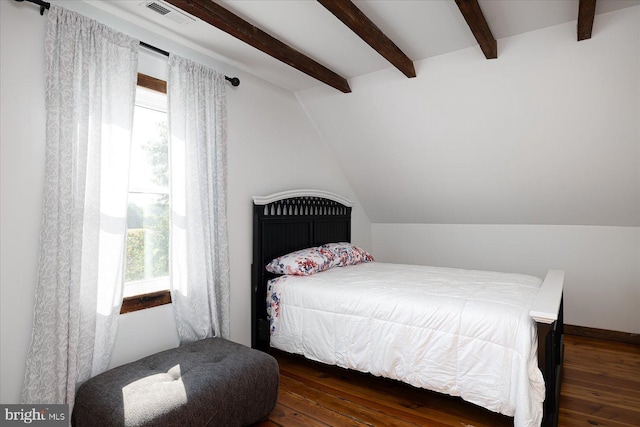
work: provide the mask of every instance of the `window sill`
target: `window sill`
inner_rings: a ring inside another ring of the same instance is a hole
[[[155,292],[131,296],[123,298],[123,301],[120,314],[124,314],[150,308],[172,303],[171,302],[171,295],[169,290],[164,290]]]

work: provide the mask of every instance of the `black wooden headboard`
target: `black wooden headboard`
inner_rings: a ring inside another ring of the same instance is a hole
[[[266,312],[266,282],[275,276],[265,270],[266,264],[274,258],[293,251],[332,242],[349,242],[351,238],[351,202],[332,193],[314,190],[294,190],[263,197],[254,197],[252,284],[252,347],[265,351],[269,351],[269,323]]]

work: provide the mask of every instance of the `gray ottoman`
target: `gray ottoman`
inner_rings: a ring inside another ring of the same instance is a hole
[[[266,418],[276,404],[279,380],[279,371],[277,361],[267,354],[221,338],[210,338],[165,351],[107,371],[89,380],[80,387],[77,393],[71,423],[76,426],[241,426],[248,425]]]

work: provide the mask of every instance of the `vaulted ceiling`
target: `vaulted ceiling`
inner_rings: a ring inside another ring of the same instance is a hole
[[[93,0],[91,3],[182,42],[289,90],[298,91],[325,83],[343,92],[350,92],[348,79],[394,66],[409,79],[415,73],[411,62],[473,46],[478,46],[479,59],[499,57],[500,49],[494,40],[578,19],[577,39],[589,38],[594,15],[640,4],[640,0],[532,0],[523,1],[503,0],[374,0],[234,0],[230,1],[190,0],[156,0],[157,5],[170,9],[178,8],[190,14],[180,24],[145,6],[152,0],[142,2],[127,0]]]
[[[435,0],[343,0],[242,0],[238,1],[166,0],[160,5],[185,8],[190,14],[176,16],[190,23],[179,24],[145,7],[147,2],[124,0],[92,0],[90,4],[293,92],[324,144],[332,153],[372,223],[526,224],[640,226],[639,104],[638,57],[640,0]],[[298,70],[291,62],[305,63],[312,72]]]

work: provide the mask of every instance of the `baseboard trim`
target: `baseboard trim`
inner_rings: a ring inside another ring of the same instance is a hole
[[[568,335],[574,335],[583,337],[594,338],[617,342],[640,345],[640,334],[631,333],[608,330],[581,326],[570,325],[564,324],[564,333]]]

